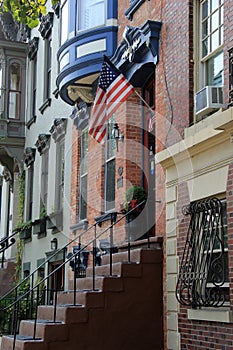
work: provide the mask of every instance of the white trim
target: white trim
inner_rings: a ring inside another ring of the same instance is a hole
[[[76,57],[81,58],[79,57],[85,56],[89,54],[92,54],[97,52],[106,51],[106,39],[102,39],[94,41],[82,45],[77,47],[76,48]]]
[[[188,312],[188,319],[191,320],[218,322],[233,323],[233,312],[228,308],[227,308],[221,307],[223,308],[215,309],[208,309],[204,308],[200,309],[189,309]]]

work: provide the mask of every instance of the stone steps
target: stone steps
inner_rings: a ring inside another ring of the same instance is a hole
[[[38,306],[38,321],[36,325],[36,340],[32,339],[36,323],[32,320],[21,320],[19,335],[16,339],[16,345],[15,350],[66,350],[74,348],[78,350],[91,349],[109,349],[113,350],[126,349],[138,349],[152,347],[158,350],[162,349],[162,251],[157,249],[138,249],[132,252],[131,263],[127,263],[127,252],[116,253],[113,257],[113,271],[117,275],[109,276],[109,256],[104,256],[103,265],[96,268],[96,286],[97,290],[92,290],[92,279],[91,274],[92,268],[88,269],[88,276],[77,281],[76,305],[74,305],[74,294],[71,290],[59,294],[56,312],[56,322],[54,322],[54,306]],[[9,336],[3,336],[1,350],[13,350],[13,338]]]

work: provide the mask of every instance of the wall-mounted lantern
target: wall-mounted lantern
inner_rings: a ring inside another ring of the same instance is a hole
[[[114,138],[116,142],[116,148],[118,152],[118,143],[120,139],[123,143],[124,139],[124,136],[121,132],[117,123],[115,123],[113,129],[112,133]]]
[[[50,243],[51,243],[51,251],[53,251],[57,250],[58,244],[57,238],[53,238]]]

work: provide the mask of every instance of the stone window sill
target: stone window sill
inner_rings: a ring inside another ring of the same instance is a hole
[[[51,105],[51,98],[47,98],[40,108],[39,107],[39,111],[41,112],[42,115],[44,113],[45,109]]]
[[[188,312],[188,318],[189,320],[206,321],[216,322],[233,323],[233,312],[227,307],[223,307],[217,309],[211,308],[193,309],[189,309]]]

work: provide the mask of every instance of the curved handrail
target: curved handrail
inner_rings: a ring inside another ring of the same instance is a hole
[[[17,302],[21,300],[40,286],[60,269],[64,266],[74,258],[75,258],[88,247],[92,245],[99,238],[110,229],[129,215],[135,211],[144,204],[147,200],[144,200],[129,211],[126,214],[118,213],[117,214],[123,214],[120,218],[111,223],[111,225],[107,227],[86,244],[82,247],[80,247],[77,251],[72,253],[66,260],[55,269],[47,275],[23,294],[18,297],[14,302],[6,307],[7,308],[0,309],[0,311],[4,311],[10,307],[14,306]],[[96,227],[100,222],[99,220],[84,231],[77,237],[69,242],[64,246],[57,251],[44,262],[35,270],[15,287],[1,298],[0,297],[0,301],[10,294],[11,294],[30,278],[36,272],[56,255],[67,247],[81,236],[92,228]],[[107,212],[106,216],[110,214]],[[111,214],[116,214],[115,212]]]
[[[0,253],[4,252],[7,249],[15,243],[16,241],[14,237],[19,231],[20,233],[20,229],[16,229],[10,236],[7,236],[2,239],[1,238],[0,245]],[[9,242],[10,240],[10,244]]]
[[[10,331],[13,337],[13,350],[15,349],[16,341],[16,336],[18,331],[18,327],[22,316],[20,313],[21,301],[29,302],[28,306],[30,310],[26,317],[34,320],[33,339],[36,339],[37,317],[38,309],[38,305],[48,305],[48,299],[54,307],[53,314],[53,318],[52,322],[56,323],[57,307],[58,283],[56,272],[61,269],[74,258],[74,262],[75,264],[73,281],[74,285],[73,296],[73,306],[77,306],[76,299],[76,267],[77,257],[88,247],[93,246],[93,260],[92,291],[96,291],[95,286],[95,266],[96,258],[95,254],[96,244],[96,240],[110,229],[110,277],[112,274],[113,236],[113,227],[122,220],[142,206],[146,203],[146,199],[125,214],[114,212],[105,214],[107,215],[111,214],[111,225],[107,227],[97,235],[96,232],[96,227],[101,220],[98,221],[89,227],[91,228],[84,231],[76,238],[72,240],[62,247],[59,251],[63,250],[87,231],[94,227],[95,229],[94,238],[82,247],[79,244],[79,249],[66,257],[66,260],[41,280],[34,285],[33,274],[46,263],[44,262],[34,271],[11,291],[11,293],[15,290],[15,297],[13,302],[9,305],[0,309],[1,312],[8,312],[9,308],[12,314],[11,321],[12,327]],[[18,294],[18,289],[23,283],[29,279],[29,277],[32,277],[32,286],[19,296]],[[53,289],[49,289],[49,280],[51,276],[54,276],[55,286]],[[128,237],[128,260],[130,263],[130,240]],[[116,214],[123,214],[118,220]],[[47,280],[47,290],[44,284]],[[43,297],[43,303],[41,303],[40,297]],[[46,303],[46,292],[51,294],[47,294],[47,304]],[[0,301],[6,299],[6,294],[1,300]],[[148,248],[149,246],[149,233],[148,235]],[[48,263],[52,256],[46,260]],[[52,255],[54,256],[58,253],[57,251]],[[41,291],[44,294],[40,294]]]

